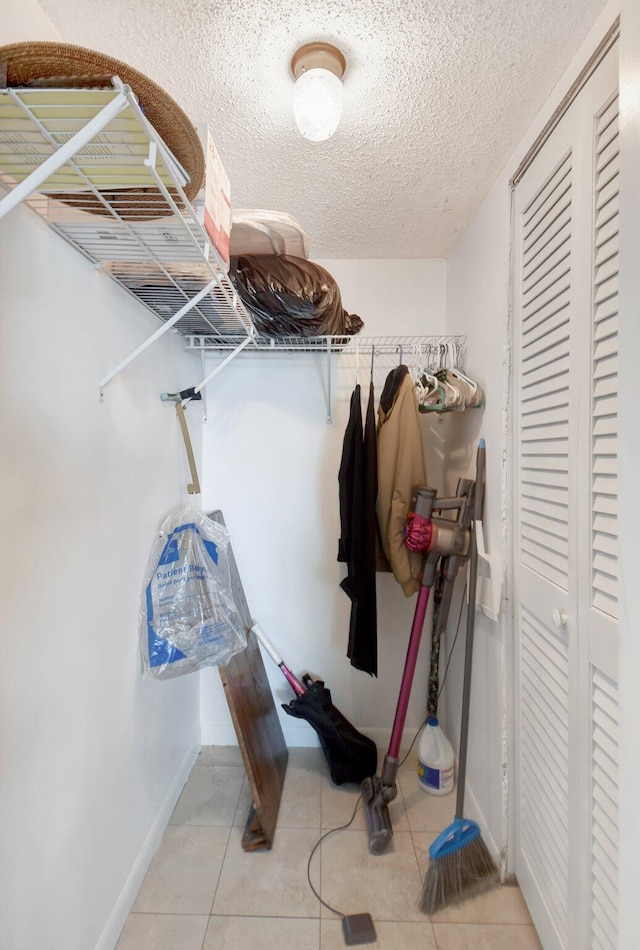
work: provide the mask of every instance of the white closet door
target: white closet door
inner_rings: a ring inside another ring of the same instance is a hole
[[[613,210],[617,200],[614,90],[617,83],[617,56],[613,50],[588,82],[516,188],[514,246],[515,505],[516,773],[516,872],[546,950],[615,946],[617,769],[616,494],[616,387],[615,298],[617,231]]]
[[[578,697],[576,680],[570,673],[576,666],[577,608],[570,598],[577,581],[577,542],[570,529],[576,494],[575,469],[570,463],[577,441],[577,418],[572,409],[572,322],[576,320],[573,293],[575,245],[580,233],[575,220],[576,162],[573,147],[573,125],[563,121],[516,191],[516,347],[517,407],[515,627],[517,665],[516,782],[517,795],[516,820],[517,875],[546,949],[568,947],[571,834],[570,810],[575,772],[570,739],[576,730]]]

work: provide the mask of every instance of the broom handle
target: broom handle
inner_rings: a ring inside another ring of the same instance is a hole
[[[478,556],[476,538],[476,522],[482,519],[482,512],[484,496],[485,460],[485,441],[481,439],[478,446],[474,498],[473,522],[470,543],[471,547],[469,565],[469,600],[468,604],[463,687],[463,695],[461,725],[456,808],[455,819],[463,819],[469,723],[475,614]]]

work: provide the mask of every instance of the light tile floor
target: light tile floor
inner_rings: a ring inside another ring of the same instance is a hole
[[[205,747],[199,755],[118,942],[117,950],[312,950],[341,950],[345,946],[340,920],[319,904],[308,885],[306,870],[310,851],[322,832],[349,821],[360,789],[355,786],[334,787],[320,749],[291,749],[274,845],[270,851],[246,853],[240,847],[251,798],[238,748]],[[312,880],[324,899],[346,913],[371,912],[377,931],[376,950],[540,950],[540,944],[518,887],[500,885],[478,897],[444,909],[429,920],[418,909],[429,843],[453,819],[454,795],[434,797],[417,788],[415,754],[410,756],[399,772],[399,796],[390,808],[395,837],[386,853],[373,858],[368,851],[362,805],[351,827],[326,839],[312,861]]]

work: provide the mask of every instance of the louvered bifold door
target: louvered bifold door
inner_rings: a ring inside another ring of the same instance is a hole
[[[571,843],[570,805],[571,791],[570,756],[574,700],[571,671],[575,664],[566,624],[554,625],[553,609],[563,618],[570,610],[569,592],[576,586],[570,525],[575,488],[570,455],[575,449],[575,426],[571,411],[573,288],[573,262],[575,254],[575,161],[570,136],[556,130],[550,147],[539,157],[516,192],[516,340],[515,353],[517,388],[515,579],[516,585],[515,639],[517,674],[517,863],[517,876],[546,949],[569,948],[570,861]]]
[[[618,787],[617,598],[617,289],[618,239],[617,52],[614,48],[599,66],[534,159],[514,192],[514,584],[516,873],[545,950],[617,950],[617,791]]]

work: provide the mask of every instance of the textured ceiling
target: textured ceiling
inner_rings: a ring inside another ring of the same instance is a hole
[[[40,0],[65,41],[95,48],[128,62],[163,85],[195,121],[208,123],[231,181],[233,203],[236,207],[273,209],[296,214],[311,237],[313,258],[445,257],[456,242],[605,3],[600,0],[305,0]],[[297,133],[291,110],[292,94],[289,60],[297,47],[315,38],[335,43],[347,56],[343,118],[336,135],[325,143],[309,143]]]

